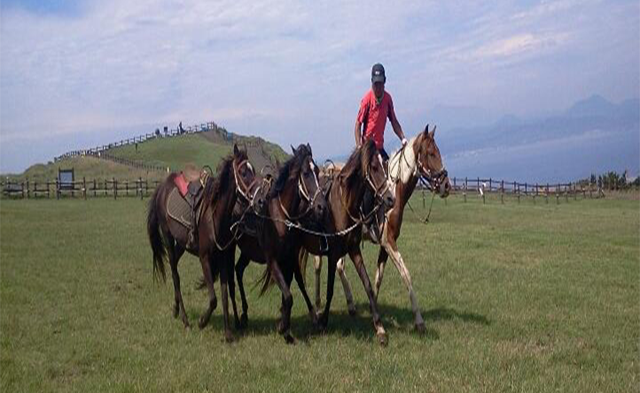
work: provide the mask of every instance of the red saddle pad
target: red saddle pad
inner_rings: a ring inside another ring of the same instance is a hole
[[[174,178],[174,182],[175,184],[178,188],[182,197],[185,197],[188,191],[188,183],[185,177],[184,178],[184,174],[180,173]]]

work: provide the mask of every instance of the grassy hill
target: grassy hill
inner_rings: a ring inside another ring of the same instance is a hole
[[[251,161],[258,169],[278,159],[281,163],[289,157],[279,146],[257,137],[249,137],[234,135],[231,141],[215,131],[196,134],[184,135],[176,137],[152,139],[136,145],[129,145],[110,149],[105,152],[110,156],[173,170],[179,170],[189,163],[200,167],[208,165],[215,170],[221,159],[231,153],[234,143],[247,150]],[[6,176],[13,181],[22,181],[27,180],[41,182],[54,180],[57,176],[58,169],[74,169],[76,180],[84,178],[101,180],[115,178],[119,180],[132,180],[140,178],[152,180],[162,180],[167,172],[141,169],[90,156],[66,159],[53,163],[33,165],[22,174]]]
[[[269,161],[277,159],[282,162],[288,158],[287,154],[278,146],[255,137],[234,136],[234,140],[226,140],[214,131],[196,134],[184,135],[177,137],[153,139],[137,145],[130,145],[111,149],[107,152],[113,156],[163,167],[169,167],[173,170],[179,169],[189,162],[199,167],[208,165],[215,169],[220,160],[232,152],[233,144],[237,143],[241,148],[246,148],[252,161],[256,166],[260,168]],[[254,161],[262,161],[260,164]]]
[[[23,174],[5,176],[12,181],[24,181],[28,179],[31,182],[37,182],[54,181],[58,174],[58,169],[74,169],[76,180],[81,180],[84,176],[88,180],[94,180],[101,181],[107,179],[115,178],[119,180],[134,180],[140,178],[151,180],[162,180],[166,176],[166,172],[144,170],[90,156],[84,157],[75,157],[48,164],[36,164],[27,169]]]

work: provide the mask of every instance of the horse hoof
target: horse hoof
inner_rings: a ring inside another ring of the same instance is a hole
[[[204,329],[207,325],[208,324],[208,320],[203,317],[201,317],[199,321],[198,325],[200,329]]]
[[[418,333],[423,334],[426,332],[426,328],[424,322],[420,323],[417,323],[415,326],[416,329]]]
[[[241,316],[240,325],[241,329],[246,329],[248,326],[248,318],[246,314],[244,314]]]
[[[354,308],[350,308],[348,309],[348,313],[350,317],[354,317],[357,316],[357,310],[354,306]]]
[[[388,344],[388,337],[386,333],[379,333],[378,332],[377,337],[379,343],[382,347],[386,347]]]
[[[296,342],[295,338],[289,333],[286,333],[284,336],[285,341],[287,344],[294,345]]]

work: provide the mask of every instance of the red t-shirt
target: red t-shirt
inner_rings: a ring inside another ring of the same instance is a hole
[[[396,118],[393,106],[391,95],[385,91],[382,100],[378,103],[372,90],[369,90],[362,99],[357,117],[357,121],[364,124],[364,139],[373,139],[378,149],[382,149],[384,144],[384,133],[387,117],[391,121]]]

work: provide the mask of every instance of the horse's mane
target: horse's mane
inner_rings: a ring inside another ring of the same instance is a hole
[[[340,176],[345,179],[348,187],[353,186],[358,179],[364,177],[365,173],[377,151],[373,140],[369,139],[359,148],[355,148],[340,173]]]
[[[203,197],[205,201],[209,201],[210,204],[212,204],[228,191],[231,176],[233,176],[233,163],[236,156],[232,153],[221,161],[217,168],[217,172],[214,181],[208,181],[205,185]],[[246,152],[239,150],[238,154],[241,161],[248,159]]]
[[[276,180],[267,197],[272,198],[278,196],[283,191],[288,179],[292,176],[297,176],[304,159],[312,154],[307,145],[301,144],[295,151],[294,156],[285,162],[283,166],[280,169]]]

